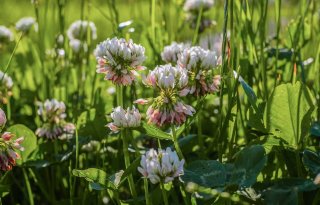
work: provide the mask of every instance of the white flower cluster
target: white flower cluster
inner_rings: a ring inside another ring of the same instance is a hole
[[[106,74],[105,80],[111,80],[113,83],[123,85],[131,85],[135,78],[136,72],[138,70],[143,70],[144,68],[142,65],[145,59],[145,49],[140,45],[134,44],[131,39],[127,41],[125,39],[111,38],[113,39],[108,39],[98,44],[95,50],[95,55],[97,59],[98,64],[97,68],[97,72]]]
[[[8,28],[4,26],[0,26],[0,43],[5,43],[13,40],[13,34]]]
[[[90,21],[85,21],[77,20],[71,24],[67,31],[67,35],[69,39],[69,44],[72,49],[75,53],[78,53],[83,47],[84,51],[87,51],[87,44],[84,42],[80,42],[87,39],[89,33],[89,37],[93,40],[97,39],[97,31],[96,27],[94,23]]]
[[[207,10],[211,8],[213,6],[214,2],[213,0],[186,0],[185,4],[184,5],[184,10],[190,12],[195,11],[199,11],[201,8],[202,6],[203,10]]]
[[[13,82],[11,77],[6,74],[4,74],[1,70],[0,72],[0,83],[1,87],[5,87],[7,89],[11,89],[13,85]]]
[[[66,118],[66,114],[65,112],[66,108],[64,103],[62,102],[60,102],[55,99],[50,99],[52,100],[47,99],[44,104],[39,104],[38,113],[38,115],[42,117],[44,121],[48,121],[52,122],[59,123],[61,120]]]
[[[15,24],[17,30],[23,32],[28,32],[30,29],[35,23],[35,19],[32,17],[23,17],[25,18],[21,18],[16,24],[16,26]]]
[[[49,139],[53,139],[57,138],[62,139],[69,139],[73,137],[76,128],[74,124],[65,121],[66,115],[65,110],[66,112],[66,108],[64,102],[60,102],[55,99],[51,99],[39,104],[38,113],[38,115],[42,118],[43,124],[41,127],[36,130],[36,134],[40,137],[45,137]]]
[[[117,106],[119,107],[114,108],[112,114],[111,112],[111,117],[113,120],[113,122],[106,125],[109,127],[112,132],[118,132],[120,128],[127,127],[136,127],[140,126],[141,120],[141,116],[138,109],[136,109],[133,105],[133,108],[132,109],[128,108],[125,111],[121,106]]]
[[[144,154],[146,155],[142,155],[140,163],[141,167],[138,167],[138,170],[144,177],[150,179],[151,183],[156,184],[160,182],[167,183],[174,180],[174,178],[178,177],[184,174],[183,166],[185,161],[183,160],[179,160],[177,153],[169,148],[165,150],[158,149],[158,152],[152,148]]]
[[[197,47],[192,47],[183,51],[178,60],[178,65],[181,67],[190,71],[193,70],[197,70],[197,71],[213,69],[217,67],[218,65],[218,57],[214,51],[205,50],[200,47],[196,46]]]
[[[70,40],[75,39],[82,40],[88,37],[88,33],[90,33],[90,38],[93,39],[97,39],[97,31],[96,27],[94,23],[90,21],[85,21],[77,20],[71,24],[67,31],[67,35]]]
[[[222,52],[222,45],[223,37],[220,33],[219,35],[207,35],[200,38],[199,42],[199,46],[206,50],[213,50],[217,52],[217,56],[218,55],[220,56]]]
[[[163,52],[161,54],[162,60],[166,62],[166,63],[170,63],[175,64],[177,63],[178,57],[185,48],[189,48],[190,46],[190,44],[180,43],[172,42],[171,45],[165,46]]]
[[[189,93],[197,96],[202,95],[213,93],[218,91],[220,83],[221,77],[218,75],[214,75],[214,70],[218,68],[220,64],[220,57],[218,57],[215,51],[204,50],[200,47],[196,46],[197,47],[192,47],[184,50],[182,54],[180,55],[178,60],[178,64],[182,69],[186,69],[188,72],[189,81],[188,83],[188,87],[183,90],[185,95]]]
[[[144,79],[144,83],[151,86],[155,87],[159,87],[161,89],[166,89],[171,88],[171,89],[175,88],[178,89],[182,88],[187,85],[188,81],[187,71],[186,70],[179,67],[172,66],[171,64],[165,64],[167,65],[162,65],[158,66],[153,70],[149,72],[148,76]]]

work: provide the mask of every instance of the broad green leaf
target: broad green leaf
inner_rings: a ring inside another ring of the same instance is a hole
[[[7,131],[12,133],[15,134],[15,139],[19,138],[20,137],[24,137],[24,139],[21,145],[24,147],[24,151],[18,151],[21,157],[21,159],[17,160],[17,164],[19,164],[19,165],[23,162],[27,161],[30,155],[37,147],[37,139],[33,131],[21,124],[16,124],[18,125],[14,125],[8,128]]]
[[[140,159],[140,157],[133,161],[130,165],[125,171],[121,170],[118,172],[110,176],[106,176],[108,175],[102,170],[95,168],[91,168],[84,170],[78,170],[74,169],[72,173],[73,173],[74,176],[85,178],[89,183],[90,181],[90,185],[92,188],[96,188],[96,190],[101,190],[107,188],[114,189],[118,189],[118,188],[126,179],[130,174],[136,170],[139,165]]]
[[[294,146],[298,146],[307,134],[311,125],[311,116],[314,109],[314,105],[312,102],[312,98],[309,91],[306,86],[302,85],[299,81],[295,84],[284,84],[276,87],[273,93],[269,99],[268,99],[264,114],[265,123],[267,130],[275,135],[280,137],[287,141],[290,145]]]
[[[146,134],[147,135],[151,137],[157,138],[159,139],[170,140],[172,139],[171,135],[167,133],[152,125],[146,123],[142,123],[142,127],[144,130]]]
[[[237,154],[236,159],[234,165],[234,173],[232,173],[231,181],[232,180],[237,180],[240,186],[248,187],[254,184],[256,181],[258,175],[265,165],[267,161],[267,158],[266,153],[264,149],[261,145],[255,145],[253,146],[247,147],[242,150],[238,153]]]
[[[180,178],[186,183],[192,182],[201,186],[213,188],[211,187],[220,187],[224,185],[226,180],[226,172],[224,167],[220,162],[212,160],[199,160],[191,163],[185,168],[184,175]]]
[[[56,164],[60,164],[70,159],[70,158],[74,152],[74,149],[73,151],[69,151],[65,153],[55,155],[55,159],[54,160],[40,159],[32,159],[24,162],[22,166],[24,167],[28,167],[43,168]]]
[[[274,205],[272,204],[290,205],[294,204],[298,205],[298,193],[301,192],[308,191],[312,191],[318,188],[318,186],[314,184],[312,180],[302,179],[289,178],[287,179],[282,179],[278,181],[275,182],[273,186],[270,187],[264,191],[262,195],[265,200],[266,204]]]
[[[274,146],[290,147],[288,143],[284,140],[281,138],[272,135],[268,135],[266,136],[262,136],[254,140],[249,144],[251,145],[258,144],[262,145],[265,149],[265,150],[268,155]]]
[[[73,175],[78,177],[85,178],[87,181],[97,183],[102,186],[107,187],[108,181],[107,173],[102,170],[94,168],[88,168],[90,169],[83,170],[79,170],[75,169],[72,171]]]
[[[309,150],[305,150],[303,153],[303,162],[307,169],[315,175],[319,173],[320,173],[320,155],[316,153]]]

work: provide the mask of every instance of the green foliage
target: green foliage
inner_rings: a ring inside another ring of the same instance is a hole
[[[291,145],[293,145],[297,147],[302,145],[303,141],[308,134],[308,129],[307,128],[311,126],[312,113],[314,109],[314,105],[313,100],[307,87],[298,82],[293,85],[291,84],[286,84],[276,87],[273,93],[267,102],[265,111],[264,116],[266,127],[269,132],[275,135],[280,137],[286,141]]]
[[[31,155],[31,154],[37,147],[37,139],[33,131],[31,130],[25,126],[20,124],[19,124],[9,127],[7,130],[15,135],[15,139],[19,138],[20,137],[24,137],[24,139],[21,145],[24,147],[24,151],[18,151],[21,157],[21,159],[17,160],[17,163],[20,164],[27,161]]]

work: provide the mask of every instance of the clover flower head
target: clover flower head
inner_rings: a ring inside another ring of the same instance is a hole
[[[11,77],[1,71],[0,72],[0,102],[6,104],[8,100],[8,97],[12,95],[12,91],[11,91],[13,86],[13,82]]]
[[[131,85],[135,79],[137,72],[135,71],[143,70],[144,68],[142,65],[145,59],[145,49],[140,45],[134,44],[131,39],[127,41],[125,39],[111,38],[113,39],[108,39],[98,44],[95,50],[95,54],[98,64],[97,69],[97,73],[101,73],[105,74],[105,80],[110,80],[114,83],[120,85]]]
[[[91,40],[97,39],[97,31],[96,27],[94,23],[90,21],[85,21],[77,20],[71,24],[67,31],[67,35],[69,39],[70,40],[77,39],[79,40],[83,40],[87,38],[89,33]]]
[[[16,164],[16,160],[19,159],[20,159],[20,155],[15,151],[17,150],[24,151],[24,149],[21,144],[23,142],[24,138],[22,137],[15,139],[13,139],[14,135],[12,133],[8,132],[4,132],[1,136],[0,141],[0,170],[5,171],[11,170],[13,166],[17,165]]]
[[[169,45],[164,47],[164,49],[161,54],[162,60],[166,62],[166,63],[170,63],[175,64],[177,63],[178,57],[185,48],[189,48],[190,46],[190,44],[180,43],[173,42]]]
[[[165,64],[167,65],[162,65],[158,66],[152,71],[149,72],[148,76],[144,79],[144,83],[149,86],[156,87],[160,89],[172,89],[179,90],[183,88],[183,87],[187,85],[188,81],[187,71],[186,70],[179,67],[173,66],[170,64]]]
[[[151,181],[151,183],[156,184],[160,182],[167,183],[171,182],[176,178],[184,174],[184,170],[183,167],[184,163],[184,159],[180,160],[176,152],[171,150],[171,148],[166,148],[166,150],[159,149],[158,151],[151,149],[141,156],[140,166],[138,170],[143,176]]]
[[[43,104],[41,103],[38,104],[38,114],[43,120],[44,121],[49,122],[58,123],[62,120],[66,118],[66,116],[65,112],[66,108],[64,103],[59,101],[55,99],[50,99],[52,100],[47,99]]]
[[[28,32],[31,28],[36,22],[34,18],[32,17],[25,17],[23,18],[22,18],[18,21],[16,22],[16,26],[15,24],[17,30],[23,32]]]
[[[7,121],[7,120],[6,116],[4,112],[0,107],[0,129],[5,126],[5,125]]]
[[[150,106],[147,111],[147,116],[148,122],[160,126],[168,124],[175,124],[180,125],[185,121],[187,116],[192,116],[195,111],[193,107],[185,104],[179,97],[184,96],[190,91],[187,89],[188,81],[188,77],[187,70],[180,67],[176,67],[169,64],[157,66],[152,72],[151,70],[146,78],[145,76],[144,83],[149,86],[159,89],[159,96],[155,98]],[[145,103],[142,101],[137,101],[137,103],[141,104]]]
[[[2,43],[6,43],[12,41],[13,39],[13,34],[8,28],[4,26],[0,26],[0,44]]]
[[[197,47],[192,47],[184,50],[182,54],[179,57],[178,62],[178,66],[188,71],[189,82],[188,83],[188,88],[186,88],[184,94],[188,93],[193,94],[197,96],[216,92],[220,84],[220,76],[214,75],[214,71],[219,67],[220,63],[219,58],[214,51],[205,50],[200,47],[196,46]]]
[[[184,5],[184,10],[188,12],[199,12],[202,6],[203,11],[209,10],[212,6],[213,6],[214,2],[213,0],[186,0],[185,4]]]
[[[45,137],[49,139],[53,139],[57,138],[62,139],[70,139],[74,134],[75,129],[75,125],[71,123],[66,122],[65,120],[66,116],[67,116],[65,112],[66,110],[65,104],[55,99],[50,99],[52,100],[47,99],[44,103],[38,103],[38,115],[41,117],[43,124],[41,127],[36,130],[36,134],[40,137]]]
[[[111,131],[115,133],[117,132],[122,128],[136,127],[140,126],[141,122],[141,116],[138,109],[136,109],[133,105],[133,108],[132,109],[128,108],[125,111],[121,106],[117,106],[119,107],[114,108],[112,114],[111,112],[111,117],[113,120],[113,122],[106,125],[108,126]]]
[[[78,53],[79,53],[82,47],[82,44],[80,40],[76,39],[72,39],[69,41],[69,45],[73,52]],[[84,46],[83,44],[84,48],[85,48],[86,48],[85,44]],[[87,49],[83,49],[85,50]]]
[[[159,100],[161,96],[159,96],[155,101],[148,109],[146,114],[147,114],[148,123],[151,123],[160,126],[173,124],[180,125],[186,121],[187,116],[191,116],[195,113],[195,109],[191,106],[186,104],[182,101],[180,100],[176,102],[172,103],[167,103],[159,102]]]

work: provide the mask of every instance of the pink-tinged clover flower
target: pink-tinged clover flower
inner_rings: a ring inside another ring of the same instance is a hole
[[[16,160],[20,158],[20,155],[15,151],[17,150],[24,151],[24,149],[21,144],[22,143],[24,138],[22,137],[19,138],[14,140],[13,137],[15,136],[11,133],[9,132],[5,132],[1,135],[0,142],[0,170],[5,171],[11,170],[13,166],[17,165],[16,164]]]
[[[138,71],[145,69],[142,65],[145,59],[145,49],[140,45],[134,44],[131,39],[127,41],[125,39],[111,38],[113,39],[108,39],[100,43],[95,50],[95,54],[98,64],[97,69],[97,73],[101,73],[105,74],[105,80],[111,80],[114,84],[123,85],[131,85],[135,79]]]
[[[169,45],[164,47],[164,49],[161,54],[162,60],[167,63],[171,63],[171,64],[175,65],[177,64],[178,56],[182,53],[185,48],[189,48],[190,46],[190,44],[180,43],[173,42]]]
[[[117,106],[119,107],[114,108],[112,114],[111,112],[111,117],[113,120],[113,122],[112,123],[108,123],[107,126],[112,132],[116,133],[122,128],[136,127],[140,126],[141,120],[141,116],[139,112],[139,110],[134,107],[132,109],[128,108],[125,111],[121,106]]]
[[[187,70],[179,67],[175,67],[170,64],[157,66],[154,70],[149,72],[148,76],[144,79],[144,83],[147,85],[157,89],[160,91],[159,96],[154,99],[152,105],[148,108],[147,112],[147,116],[148,122],[160,126],[168,124],[174,124],[179,125],[186,121],[187,116],[192,116],[195,111],[193,107],[184,103],[180,98],[186,94],[185,87],[187,86],[188,82]]]
[[[192,47],[188,49],[185,49],[179,57],[178,62],[178,66],[183,69],[187,70],[189,78],[187,89],[183,94],[187,93],[197,96],[205,96],[203,95],[214,93],[218,91],[221,79],[219,75],[215,75],[214,73],[220,65],[219,62],[219,58],[214,51],[205,50],[200,47]]]
[[[151,149],[141,156],[140,166],[138,170],[143,176],[151,181],[151,183],[156,184],[160,182],[167,183],[171,182],[176,178],[184,174],[183,166],[184,164],[184,159],[180,160],[176,152],[171,150],[169,147],[165,150],[158,149],[158,151]]]
[[[66,115],[65,110],[66,112],[66,108],[64,103],[56,100],[57,99],[50,99],[52,100],[47,100],[43,103],[39,103],[38,108],[38,114],[42,120],[43,124],[41,127],[36,130],[36,134],[40,137],[45,137],[49,139],[53,139],[57,138],[62,139],[68,139],[72,137],[73,137],[75,129],[76,129],[74,124],[65,121]]]
[[[12,92],[13,82],[11,77],[6,74],[4,74],[1,70],[0,72],[0,102],[4,103],[2,104],[7,104],[8,100],[9,97],[12,96]]]

